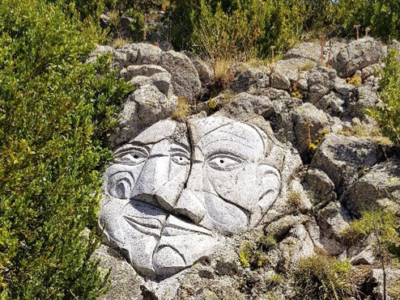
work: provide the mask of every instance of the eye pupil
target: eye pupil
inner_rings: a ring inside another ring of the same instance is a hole
[[[134,158],[137,159],[138,157],[138,155],[134,155]]]
[[[223,164],[224,162],[224,160],[220,160],[220,163]]]

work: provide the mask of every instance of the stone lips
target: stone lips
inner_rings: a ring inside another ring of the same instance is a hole
[[[109,244],[114,247],[121,249],[138,272],[146,276],[170,276],[192,265],[202,257],[212,255],[220,245],[217,235],[233,235],[258,225],[262,217],[278,197],[281,184],[281,171],[265,163],[272,150],[274,144],[267,135],[256,126],[222,117],[210,117],[188,121],[188,126],[169,120],[160,121],[147,129],[129,142],[116,150],[114,163],[109,166],[104,176],[105,180],[99,223]]]

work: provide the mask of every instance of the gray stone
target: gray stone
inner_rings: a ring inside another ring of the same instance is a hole
[[[316,67],[310,71],[308,79],[309,92],[309,96],[310,102],[314,103],[330,92],[335,86],[336,72],[335,70],[323,67]]]
[[[361,252],[354,256],[350,259],[350,263],[353,265],[373,265],[376,259],[376,254],[372,246],[368,246],[361,251]]]
[[[307,43],[302,43],[285,53],[283,57],[284,59],[299,58],[305,59],[312,62],[317,63],[321,62],[320,61],[321,52],[321,48],[318,44],[310,42],[305,42]]]
[[[199,95],[201,90],[201,83],[196,69],[190,59],[185,55],[171,50],[163,53],[161,60],[160,65],[170,73],[172,77],[172,84],[174,89],[174,93],[178,96],[184,97],[190,100],[196,99]]]
[[[272,103],[268,97],[262,96],[258,96],[252,95],[244,92],[235,96],[228,104],[224,105],[220,111],[215,114],[215,116],[219,116],[232,117],[236,119],[244,121],[249,118],[253,117],[256,115],[262,116],[268,118],[274,111]]]
[[[364,118],[365,114],[365,110],[371,108],[375,107],[379,102],[379,100],[376,92],[374,92],[370,86],[360,86],[353,92],[349,100],[348,108],[348,112],[349,116],[353,117]]]
[[[173,89],[171,83],[171,75],[167,72],[161,72],[163,73],[158,73],[153,75],[149,77],[141,76],[136,76],[128,82],[137,88],[138,88],[142,86],[149,85],[155,86],[159,91],[169,98],[171,98],[173,94]]]
[[[342,78],[338,77],[336,77],[335,80],[334,91],[335,91],[341,95],[344,96],[348,96],[350,92],[351,92],[356,88],[352,85],[348,84],[346,80]]]
[[[322,234],[321,243],[328,245],[323,248],[327,250],[330,255],[337,255],[341,253],[345,250],[345,246],[340,243],[341,239],[340,233],[347,227],[351,219],[349,212],[342,206],[340,202],[330,202],[329,204],[318,212],[317,218],[320,229]]]
[[[400,163],[397,159],[393,158],[371,168],[356,182],[348,189],[343,198],[343,202],[353,214],[359,216],[362,211],[383,208],[388,209],[394,212],[398,211],[400,202]],[[387,201],[381,201],[385,199]]]
[[[358,70],[360,70],[368,66],[378,63],[383,55],[383,49],[380,43],[372,38],[363,38],[358,40],[353,41],[341,47],[336,56],[334,56],[331,62],[332,67],[337,71],[339,76],[345,78],[351,76]]]
[[[286,90],[290,90],[291,87],[290,82],[287,76],[275,71],[270,74],[270,80],[272,89],[273,88]]]
[[[159,47],[150,44],[144,43],[138,43],[136,44],[132,44],[132,46],[131,47],[137,51],[137,58],[135,63],[138,64],[143,64],[156,65],[160,63],[163,52]]]
[[[94,259],[100,259],[100,268],[104,273],[111,269],[110,279],[111,283],[110,290],[104,295],[96,298],[100,300],[126,300],[141,299],[141,294],[140,287],[145,281],[138,275],[134,269],[117,250],[111,248],[105,245],[101,245],[94,253],[92,257]]]
[[[304,180],[303,184],[308,192],[310,197],[313,204],[318,206],[323,206],[332,201],[336,200],[335,185],[331,180],[326,173],[318,169],[309,169],[306,174]]]
[[[291,269],[297,265],[300,259],[308,257],[315,255],[314,249],[314,245],[304,225],[298,225],[289,231],[289,236],[280,243],[279,244],[279,249],[282,253],[282,257],[280,262],[279,267],[282,271]]]
[[[127,63],[131,63],[135,64],[137,62],[139,53],[139,48],[134,45],[136,44],[128,44],[118,49],[118,52],[123,53],[126,55],[126,59]]]
[[[229,84],[229,88],[235,93],[247,92],[253,94],[260,94],[261,90],[266,88],[270,86],[270,81],[269,77],[266,73],[259,69],[248,69],[241,73]]]
[[[293,118],[294,130],[296,136],[297,142],[297,148],[302,158],[304,159],[307,157],[308,145],[309,142],[313,142],[316,138],[317,139],[321,131],[329,126],[329,121],[326,115],[323,111],[319,110],[313,105],[310,103],[305,103],[299,107],[294,110]],[[311,141],[308,139],[311,138]]]
[[[370,77],[371,76],[380,76],[378,75],[382,72],[382,68],[380,64],[379,63],[368,66],[362,69],[361,78],[364,80]]]
[[[374,299],[380,300],[384,299],[383,294],[384,293],[383,286],[384,274],[382,269],[373,269],[371,272],[370,276],[370,280],[373,284],[374,283],[378,285],[373,289],[373,293],[376,298]],[[388,294],[388,289],[394,288],[399,286],[400,282],[400,270],[394,269],[390,269],[386,268],[385,272],[386,276],[387,291],[386,291]],[[397,298],[393,297],[393,298],[388,295],[387,294],[386,300],[392,300],[390,299],[396,300]]]
[[[167,71],[163,68],[159,66],[153,65],[129,65],[129,66],[121,70],[119,74],[124,80],[128,82],[137,76],[144,76],[149,77],[159,73],[166,73]]]
[[[286,91],[273,88],[267,88],[261,90],[260,95],[266,96],[267,97],[272,101],[277,100],[285,100],[290,99],[290,94]]]
[[[268,225],[264,230],[266,234],[271,236],[275,238],[276,240],[280,240],[285,237],[293,227],[297,226],[297,225],[306,223],[310,219],[308,216],[302,215],[298,216],[288,215]]]
[[[334,92],[330,92],[330,93],[321,98],[319,101],[315,101],[313,104],[319,109],[327,113],[332,116],[336,116],[340,117],[343,115],[344,111],[344,106],[345,102],[340,94]]]
[[[291,59],[286,59],[276,62],[275,68],[277,72],[284,75],[289,79],[291,88],[296,85],[298,89],[304,90],[308,91],[308,71],[317,66],[318,64],[311,60],[304,58],[289,58]]]
[[[169,117],[176,108],[177,104],[177,100],[176,97],[168,98],[153,85],[143,85],[132,93],[124,103],[120,115],[120,119],[116,130],[109,138],[110,142],[115,146],[127,141],[133,136],[137,135],[140,131],[162,119]]]
[[[373,142],[368,139],[364,138],[348,137],[336,134],[328,134],[324,139],[318,148],[311,162],[311,167],[320,169],[326,173],[335,184],[336,190],[338,194],[342,194],[350,184],[354,183],[357,179],[359,172],[374,165],[377,160],[377,151]]]

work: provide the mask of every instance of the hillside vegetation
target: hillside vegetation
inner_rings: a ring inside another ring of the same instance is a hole
[[[97,44],[106,44],[118,40],[120,44],[143,41],[158,44],[158,39],[151,39],[152,33],[158,32],[178,50],[190,50],[210,59],[216,65],[218,61],[246,61],[252,58],[271,59],[273,48],[276,55],[282,54],[300,41],[318,39],[321,35],[340,38],[356,38],[355,25],[360,25],[359,34],[363,36],[368,34],[385,42],[400,38],[400,12],[398,0],[263,0],[134,0],[63,0],[0,0],[0,254],[0,299],[93,299],[106,292],[109,285],[107,273],[100,273],[98,262],[89,259],[100,242],[92,230],[89,236],[84,235],[85,228],[94,229],[97,218],[102,173],[113,154],[107,147],[107,135],[117,123],[117,114],[121,103],[132,90],[132,86],[117,78],[117,73],[110,68],[111,62],[108,56],[101,57],[96,63],[84,64],[85,59]],[[399,107],[399,65],[396,52],[389,52],[382,82],[382,99],[385,105],[370,114],[381,124],[383,131],[398,145],[400,140]],[[122,17],[130,17],[129,31],[122,34]],[[108,17],[108,28],[102,28],[99,21],[102,14]]]

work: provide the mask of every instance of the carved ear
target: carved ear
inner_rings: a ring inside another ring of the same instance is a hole
[[[273,203],[277,198],[279,194],[280,190],[281,182],[281,177],[279,171],[273,167],[266,165],[259,165],[258,175],[260,176],[260,199],[258,204],[262,212],[265,212]]]

